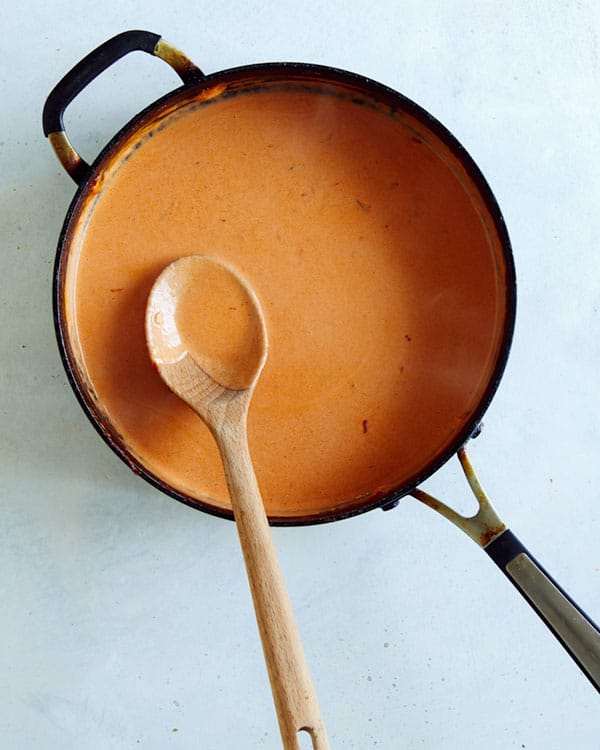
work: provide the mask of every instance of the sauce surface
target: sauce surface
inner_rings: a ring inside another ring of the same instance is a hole
[[[237,270],[254,289],[265,315],[270,353],[248,413],[250,448],[268,513],[276,518],[313,517],[347,511],[410,480],[446,447],[479,404],[498,357],[506,312],[504,266],[500,242],[479,192],[452,153],[412,116],[360,101],[341,88],[273,85],[186,105],[149,128],[136,146],[133,140],[108,164],[102,185],[88,198],[75,219],[65,285],[65,306],[72,346],[98,407],[140,464],[180,492],[226,510],[230,504],[217,450],[208,429],[163,383],[152,367],[145,344],[144,313],[151,286],[167,264],[184,255],[205,254],[221,259]]]

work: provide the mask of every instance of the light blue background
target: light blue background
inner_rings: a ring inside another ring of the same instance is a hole
[[[386,83],[424,106],[455,134],[483,170],[502,208],[513,243],[519,284],[518,326],[507,372],[470,455],[503,517],[591,616],[600,621],[600,258],[600,6],[593,2],[421,1],[365,3],[157,2],[45,3],[29,0],[3,10],[0,127],[0,233],[2,245],[0,359],[0,747],[50,750],[279,748],[280,741],[233,524],[195,512],[158,493],[132,474],[100,440],[75,402],[60,364],[51,319],[51,280],[55,245],[74,187],[41,135],[41,111],[46,95],[64,72],[100,42],[129,27],[154,30],[190,55],[207,72],[258,61],[302,60],[344,67]],[[599,750],[599,697],[491,561],[457,529],[408,498],[393,513],[374,513],[329,526],[273,530],[334,750],[380,748]],[[132,54],[101,77],[67,111],[72,140],[89,159],[133,113],[179,83],[167,66],[146,56]],[[471,507],[456,460],[426,485],[462,508]]]

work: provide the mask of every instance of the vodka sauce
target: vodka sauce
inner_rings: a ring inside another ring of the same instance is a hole
[[[144,316],[150,288],[165,266],[181,256],[200,254],[219,258],[237,270],[256,292],[266,319],[270,352],[250,406],[248,439],[268,514],[281,519],[346,513],[411,480],[447,448],[479,406],[499,358],[506,315],[506,282],[501,242],[477,186],[448,148],[411,114],[393,112],[341,85],[266,83],[173,108],[128,137],[106,165],[103,180],[78,208],[70,227],[70,258],[65,277],[65,305],[71,349],[99,411],[144,468],[179,492],[225,510],[230,506],[217,448],[202,421],[164,385],[153,368],[145,345]]]

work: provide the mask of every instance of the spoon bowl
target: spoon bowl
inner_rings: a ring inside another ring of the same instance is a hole
[[[151,357],[162,375],[188,355],[210,377],[222,386],[236,391],[254,387],[266,360],[268,344],[265,321],[256,295],[235,270],[220,260],[198,255],[184,257],[168,265],[156,280],[149,297],[146,316],[146,336]]]

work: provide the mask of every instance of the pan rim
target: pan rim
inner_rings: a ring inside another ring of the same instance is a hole
[[[92,163],[88,177],[81,182],[68,208],[58,241],[53,274],[53,318],[60,355],[70,384],[85,414],[105,442],[133,471],[159,490],[182,503],[215,516],[233,520],[233,513],[229,510],[191,497],[170,486],[143,466],[120,441],[116,433],[96,409],[79,374],[79,368],[69,340],[64,306],[65,272],[69,257],[70,233],[79,208],[93,189],[102,173],[104,164],[148,117],[158,114],[180,98],[185,101],[192,91],[198,93],[223,84],[245,80],[303,80],[349,86],[392,105],[414,117],[428,128],[449,150],[465,171],[479,194],[497,235],[503,263],[505,296],[505,311],[498,352],[490,377],[476,408],[456,435],[424,468],[401,486],[388,493],[337,509],[303,516],[269,516],[271,525],[300,526],[332,522],[352,517],[377,508],[389,508],[439,470],[476,431],[498,388],[507,364],[516,320],[516,275],[510,239],[500,208],[487,181],[471,156],[451,132],[427,111],[402,94],[367,77],[337,68],[309,63],[280,63],[272,62],[235,67],[208,75],[200,82],[179,87],[150,104],[136,115],[113,136]]]

